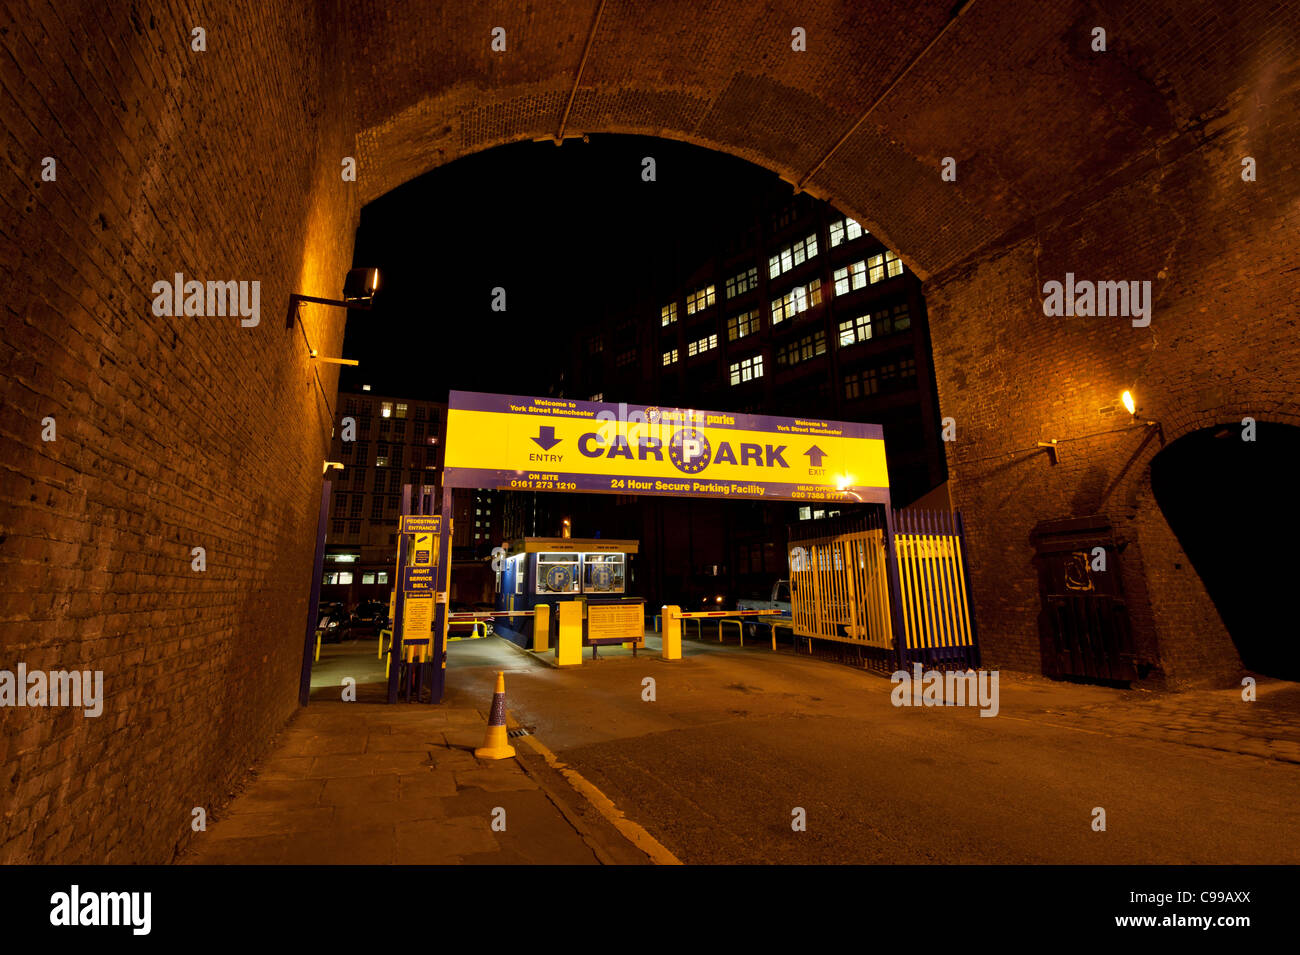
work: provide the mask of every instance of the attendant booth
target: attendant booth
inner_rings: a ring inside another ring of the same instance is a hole
[[[632,558],[638,553],[639,542],[632,540],[532,537],[513,541],[497,578],[496,609],[501,612],[535,611],[539,605],[547,605],[550,634],[540,644],[549,646],[559,615],[559,604],[568,602],[581,604],[584,646],[631,642],[644,643],[644,600],[634,593]],[[536,646],[539,642],[530,629],[529,618],[502,617],[495,626],[500,634],[522,646]]]

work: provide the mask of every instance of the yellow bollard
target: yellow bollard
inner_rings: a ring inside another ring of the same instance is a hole
[[[582,604],[574,599],[557,603],[558,633],[556,652],[556,661],[559,666],[581,665],[582,625]]]
[[[682,658],[681,643],[682,620],[680,607],[673,605],[665,605],[662,609],[662,625],[661,658],[665,660],[677,660]]]
[[[549,631],[551,607],[547,604],[537,604],[534,609],[533,634],[533,651],[544,652],[549,648]]]
[[[322,631],[318,629],[315,634],[315,662],[319,662],[322,636]]]

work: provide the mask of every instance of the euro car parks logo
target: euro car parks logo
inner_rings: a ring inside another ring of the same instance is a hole
[[[670,460],[677,469],[687,474],[698,474],[708,466],[712,458],[712,449],[706,436],[701,432],[694,429],[679,429],[670,440],[669,447]]]

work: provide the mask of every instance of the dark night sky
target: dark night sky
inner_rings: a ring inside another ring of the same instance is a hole
[[[449,389],[543,394],[552,378],[546,356],[573,346],[572,326],[591,316],[612,316],[639,302],[652,311],[658,310],[658,288],[674,282],[718,249],[718,242],[748,222],[748,210],[760,195],[790,196],[792,190],[771,173],[732,157],[693,146],[653,138],[593,135],[590,142],[524,143],[495,148],[448,164],[377,199],[362,210],[353,264],[381,269],[381,293],[372,312],[350,312],[343,355],[360,360],[360,368],[343,368],[342,388],[370,384],[375,393],[444,400]],[[507,311],[491,311],[491,289],[497,285],[506,289]],[[641,181],[642,158],[655,158],[657,182]]]

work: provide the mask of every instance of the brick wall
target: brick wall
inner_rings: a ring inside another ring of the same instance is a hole
[[[348,262],[357,205],[337,172],[345,140],[330,129],[342,92],[321,81],[333,72],[318,41],[317,4],[301,2],[252,9],[178,4],[9,4],[0,15],[4,143],[3,330],[0,341],[0,669],[103,669],[106,701],[100,718],[60,709],[0,709],[0,862],[164,862],[190,837],[191,808],[216,806],[295,709],[318,502],[330,423],[300,332],[283,329],[288,292],[338,294]],[[237,317],[154,317],[152,284],[177,272],[189,279],[261,280],[260,325],[244,329]],[[343,314],[306,308],[307,331],[325,354],[338,354]],[[206,28],[207,52],[189,49],[193,26]],[[57,159],[57,181],[41,182],[41,159]],[[207,572],[190,569],[194,546],[206,548]],[[57,440],[40,440],[45,416],[56,420]],[[327,372],[321,382],[332,403],[335,377]]]
[[[290,290],[333,296],[348,262],[358,205],[435,166],[503,142],[556,133],[572,93],[567,132],[644,132],[726,151],[777,171],[864,222],[927,280],[941,411],[957,419],[959,442],[949,449],[955,502],[967,512],[979,625],[991,663],[1037,671],[1036,592],[1027,535],[1039,520],[1104,510],[1129,542],[1121,560],[1139,639],[1172,685],[1227,677],[1237,665],[1206,596],[1153,505],[1140,430],[1085,438],[1123,421],[1115,397],[1130,386],[1169,438],[1249,413],[1262,420],[1297,422],[1295,269],[1297,96],[1295,6],[1198,0],[1112,4],[1043,0],[1027,18],[1017,5],[976,3],[892,89],[891,83],[945,26],[952,2],[816,2],[608,4],[576,92],[572,88],[597,5],[408,2],[294,0],[272,5],[13,3],[0,12],[4,211],[0,354],[0,668],[103,668],[108,700],[99,720],[60,710],[0,709],[0,861],[163,861],[188,839],[191,807],[215,805],[295,708],[316,510],[336,383],[327,368],[318,384],[300,336],[279,321]],[[1112,319],[1046,319],[1040,285],[1069,271],[1089,279],[1151,279],[1157,292],[1151,329]],[[261,280],[262,324],[249,330],[231,318],[154,318],[151,284],[178,271],[197,279]],[[338,354],[343,314],[306,307],[305,329],[322,354]],[[1061,464],[1016,450],[1058,438]],[[1097,22],[1109,28],[1110,53],[1095,55],[1088,41]],[[340,158],[356,151],[359,182],[341,183]],[[1241,156],[1258,158],[1259,182],[1240,182]],[[508,29],[509,55],[490,51],[492,27]],[[42,156],[58,159],[58,181],[40,182]],[[207,548],[207,573],[190,571],[191,547]],[[208,52],[190,52],[191,27],[206,28]],[[807,30],[808,52],[790,51],[791,28]],[[956,183],[938,177],[944,156],[958,159]],[[57,419],[58,440],[40,441],[45,416]]]
[[[1294,233],[1300,224],[1300,181],[1289,149],[1300,129],[1300,85],[1295,67],[1276,78],[1267,104],[1253,97],[1224,99],[1211,129],[1194,126],[1148,161],[1139,161],[1106,192],[1064,205],[1027,236],[983,252],[977,262],[934,279],[927,288],[942,413],[956,418],[959,440],[948,448],[952,493],[972,529],[971,558],[982,638],[990,664],[1039,670],[1036,617],[1039,604],[1029,534],[1038,521],[1105,512],[1127,544],[1120,561],[1138,646],[1161,663],[1153,679],[1174,686],[1229,682],[1240,673],[1240,661],[1204,588],[1156,505],[1150,486],[1150,462],[1161,446],[1157,438],[1144,442],[1146,418],[1160,421],[1166,442],[1216,424],[1239,424],[1244,416],[1300,425],[1300,339],[1297,330]],[[1124,318],[1048,318],[1042,313],[1042,282],[1063,279],[1070,270],[1080,279],[1151,279],[1155,297],[1150,328],[1135,328]],[[1078,440],[1130,424],[1117,398],[1128,387],[1138,395],[1139,428]],[[1233,507],[1205,487],[1208,520]],[[1260,169],[1258,182],[1241,181],[1241,159],[1255,155]],[[1053,467],[1035,444],[1057,438],[1061,463]]]

